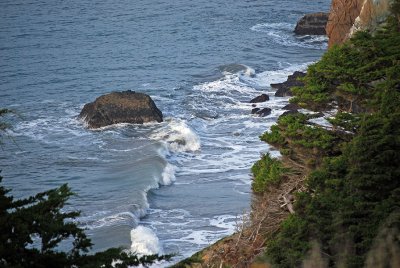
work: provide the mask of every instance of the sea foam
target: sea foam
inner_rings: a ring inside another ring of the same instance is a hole
[[[159,182],[162,185],[168,185],[172,184],[175,180],[176,179],[175,174],[177,167],[169,163],[167,163],[161,175],[161,178]]]
[[[327,36],[322,36],[304,35],[298,36],[293,33],[293,29],[295,28],[295,24],[285,23],[262,23],[254,25],[250,29],[251,31],[258,32],[264,34],[270,38],[274,42],[278,44],[290,47],[299,47],[313,49],[326,49],[327,45]]]
[[[140,255],[144,255],[163,254],[163,250],[160,242],[158,238],[154,232],[150,228],[142,226],[139,226],[134,229],[132,229],[130,234],[131,238],[131,249],[130,247],[131,252]]]
[[[167,144],[169,150],[176,153],[183,152],[194,152],[200,150],[200,140],[197,134],[188,126],[184,120],[176,119],[171,119],[165,126],[158,129],[150,136],[150,138],[164,142]]]

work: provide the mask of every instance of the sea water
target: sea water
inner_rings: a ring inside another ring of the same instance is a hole
[[[14,1],[2,0],[0,6],[0,107],[14,110],[17,115],[8,119],[13,127],[8,131],[0,152],[0,167],[4,185],[12,189],[15,197],[24,197],[67,183],[77,195],[72,197],[65,209],[82,211],[78,221],[87,231],[94,244],[93,251],[121,246],[141,254],[164,253],[177,253],[176,262],[226,235],[233,233],[243,214],[249,213],[251,197],[251,165],[265,152],[278,153],[257,138],[276,121],[288,99],[275,97],[270,84],[284,81],[293,71],[302,70],[320,57],[326,48],[326,38],[319,36],[295,36],[292,32],[297,20],[306,13],[329,10],[330,1],[280,0],[234,0],[196,1],[182,0],[162,1],[158,0],[68,1],[47,0],[37,1]],[[102,94],[129,89],[150,94],[164,115],[165,122],[140,125],[120,124],[95,130],[88,129],[77,117],[84,105]],[[252,115],[250,100],[262,93],[268,93],[270,100],[257,106],[272,108],[272,114],[262,118]]]

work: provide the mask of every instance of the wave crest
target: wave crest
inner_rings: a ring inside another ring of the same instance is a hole
[[[178,119],[171,119],[165,126],[158,129],[153,133],[151,134],[150,138],[161,141],[166,143],[169,150],[176,153],[181,152],[194,152],[200,150],[200,140],[197,134],[187,125],[185,121]]]
[[[163,254],[163,250],[160,242],[158,238],[154,232],[149,228],[143,226],[139,226],[136,228],[131,230],[130,237],[131,235],[131,246],[130,251],[136,254],[141,255],[146,255]]]

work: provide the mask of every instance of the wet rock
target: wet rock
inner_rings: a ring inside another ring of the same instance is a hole
[[[290,103],[283,107],[284,110],[295,111],[296,111],[301,108],[296,104],[294,103]]]
[[[250,103],[259,103],[264,102],[269,100],[269,96],[266,94],[262,94],[256,97],[251,100],[250,99]]]
[[[300,35],[326,35],[326,33],[325,28],[328,21],[329,13],[326,13],[321,12],[317,13],[307,14],[300,19],[297,24],[295,28],[294,33]]]
[[[255,114],[257,114],[261,117],[264,117],[270,115],[272,110],[269,108],[264,108],[262,109]]]
[[[272,110],[269,108],[254,108],[253,110],[252,108],[251,114],[255,114],[261,116],[259,117],[264,117],[270,115]]]
[[[303,82],[297,80],[297,78],[303,77],[307,74],[303,72],[296,71],[291,75],[289,75],[287,81],[283,82],[284,83],[271,84],[271,87],[277,89],[275,96],[278,97],[292,96],[292,92],[290,91],[291,87],[300,86],[304,86]]]
[[[98,97],[94,102],[86,104],[83,108],[79,116],[81,118],[88,124],[89,128],[98,128],[119,123],[127,123],[142,124],[148,122],[163,122],[163,117],[162,112],[157,108],[153,100],[147,95],[143,93],[138,93],[128,90],[129,91],[118,92],[114,92]]]

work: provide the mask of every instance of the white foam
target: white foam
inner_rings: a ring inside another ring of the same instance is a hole
[[[90,230],[109,226],[113,226],[121,224],[126,224],[127,222],[131,225],[137,225],[139,221],[139,219],[143,212],[138,212],[137,214],[129,212],[120,212],[122,213],[118,213],[111,215],[106,216],[96,220],[92,220],[98,216],[95,214],[90,216],[84,217],[80,217],[79,220],[81,222],[86,222],[85,228]]]
[[[253,77],[255,74],[255,70],[253,68],[249,67],[247,68],[246,69],[244,73],[247,77],[248,76]]]
[[[157,129],[150,136],[150,138],[161,141],[167,143],[168,149],[174,152],[194,152],[200,150],[200,140],[198,136],[193,129],[188,126],[184,120],[176,119],[169,119],[164,127]]]
[[[270,37],[272,41],[280,45],[288,46],[292,46],[305,48],[318,49],[327,49],[327,36],[322,36],[306,35],[298,36],[293,33],[295,26],[294,24],[286,23],[262,23],[254,25],[250,29],[251,31],[258,32],[265,34]]]
[[[252,85],[256,85],[263,88],[268,87],[271,85],[269,84],[280,83],[286,81],[289,75],[290,75],[295,71],[301,71],[306,70],[307,66],[313,63],[314,62],[306,62],[308,63],[300,64],[290,65],[287,67],[282,69],[276,70],[265,71],[258,74],[255,77],[251,78],[245,78],[247,79],[243,80]]]
[[[192,88],[196,91],[200,91],[208,93],[212,92],[223,93],[233,92],[246,93],[253,93],[257,92],[257,90],[245,84],[240,81],[240,77],[244,77],[237,74],[231,74],[227,73],[224,77],[218,80],[201,84],[200,85],[196,85]],[[243,74],[252,74],[250,75],[246,75],[245,77],[254,77],[255,71],[249,67]]]
[[[177,169],[177,167],[169,163],[167,163],[161,175],[161,178],[159,183],[162,185],[169,185],[171,184],[176,180],[175,173]]]
[[[314,124],[316,124],[322,127],[329,129],[333,128],[333,125],[324,117],[320,117],[318,118],[314,118],[307,120],[310,122]]]
[[[226,234],[231,234],[235,231],[239,220],[238,217],[230,215],[223,215],[215,217],[214,218],[210,220],[210,225],[213,226],[223,229],[228,233]]]
[[[158,238],[154,232],[149,228],[143,226],[139,226],[134,229],[132,229],[130,234],[131,238],[131,245],[130,252],[140,255],[144,255],[163,254],[162,246]]]

